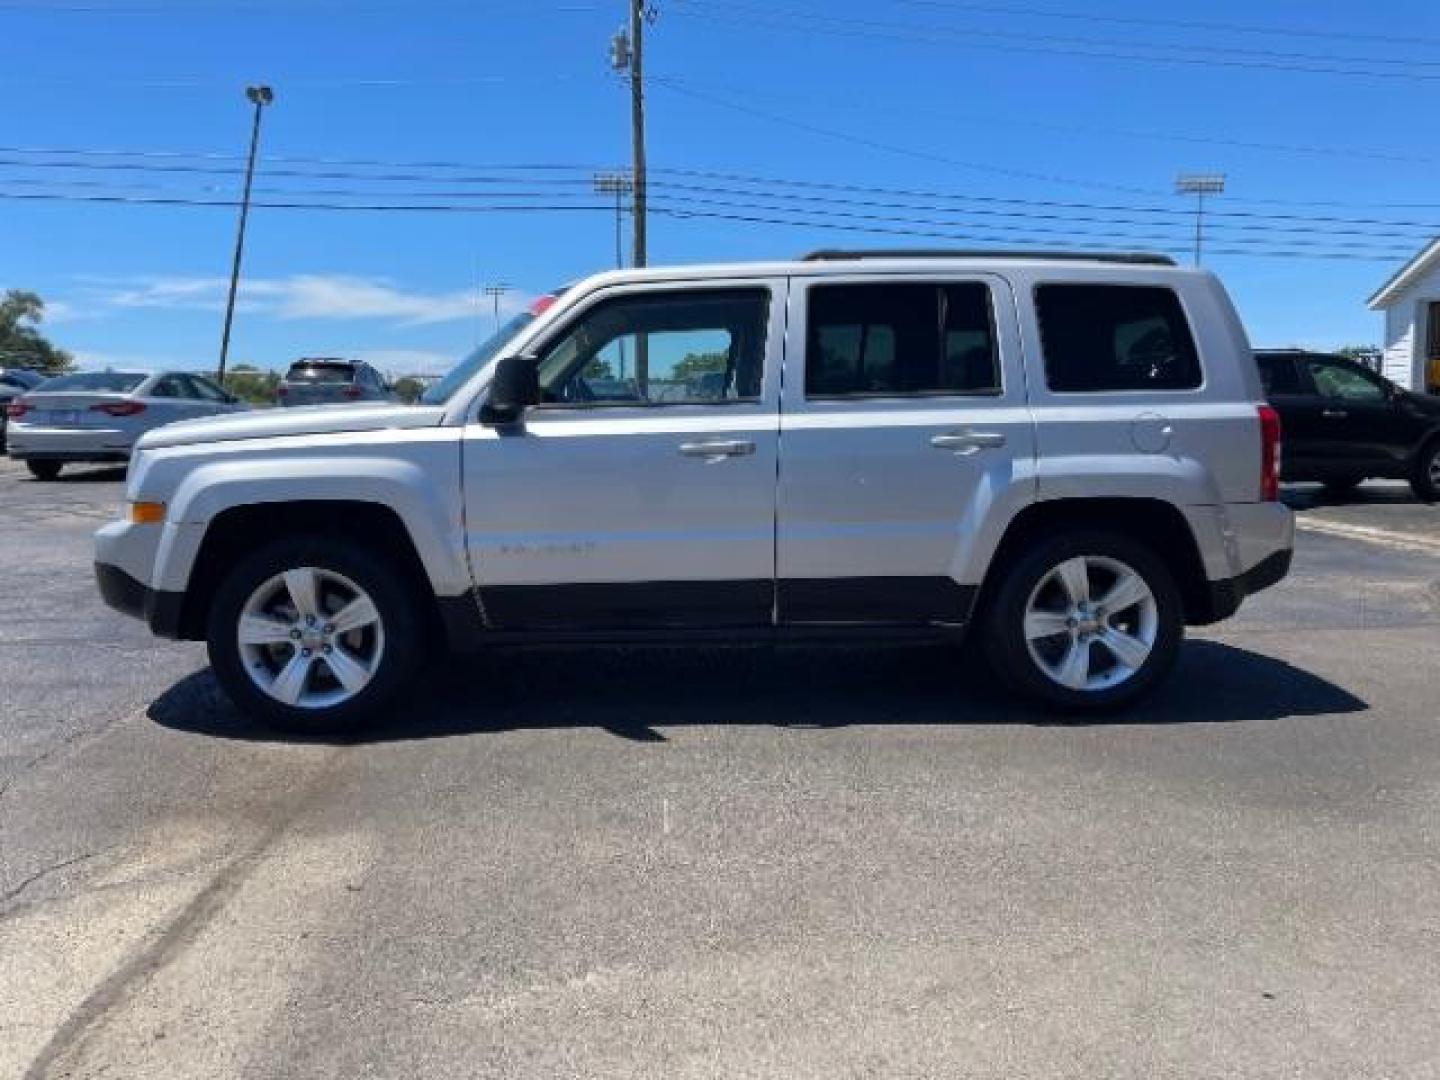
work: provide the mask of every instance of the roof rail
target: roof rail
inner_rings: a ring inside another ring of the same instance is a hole
[[[1033,259],[1059,261],[1084,261],[1121,264],[1175,266],[1174,259],[1164,254],[1140,252],[1107,252],[1048,250],[960,249],[895,249],[821,249],[801,255],[801,261],[812,262],[899,258],[974,259]]]

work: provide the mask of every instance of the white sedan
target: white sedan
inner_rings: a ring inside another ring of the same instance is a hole
[[[168,423],[236,411],[246,407],[210,379],[190,372],[137,372],[103,371],[71,374],[51,379],[12,401],[8,407],[7,453],[13,458],[25,461],[31,473],[39,480],[55,480],[65,463],[98,463],[127,461],[136,440],[145,432]]]

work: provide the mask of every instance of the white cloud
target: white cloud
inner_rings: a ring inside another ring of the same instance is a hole
[[[369,363],[393,379],[409,375],[442,375],[455,365],[459,358],[458,354],[452,354],[421,350],[394,349],[390,350],[360,350],[351,354],[356,359]]]
[[[387,279],[346,275],[299,274],[282,277],[242,279],[236,306],[243,311],[283,320],[388,319],[404,325],[430,324],[476,318],[493,313],[493,301],[477,288],[431,293],[406,290]],[[92,285],[92,303],[114,309],[222,310],[228,282],[218,277],[161,277],[109,281]],[[501,311],[503,316],[521,310],[529,300],[518,292],[502,298]]]
[[[202,370],[213,366],[214,362],[192,357],[179,358],[150,354],[119,353],[104,351],[79,349],[72,351],[78,367],[88,370],[104,369],[157,371],[162,370]]]

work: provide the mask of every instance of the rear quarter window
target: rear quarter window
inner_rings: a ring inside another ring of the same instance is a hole
[[[1047,384],[1051,390],[1063,392],[1095,392],[1133,390],[1192,390],[1202,385],[1202,370],[1190,326],[1175,292],[1167,287],[1094,284],[1055,284],[1037,286],[1035,296]]]

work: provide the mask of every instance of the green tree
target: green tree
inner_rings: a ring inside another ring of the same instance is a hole
[[[393,386],[395,392],[405,403],[414,403],[424,391],[426,385],[424,381],[413,376],[402,376],[394,381]]]
[[[55,346],[39,332],[38,327],[44,317],[45,304],[38,294],[27,290],[9,289],[0,298],[0,366],[8,366],[29,368],[47,375],[60,374],[73,368],[74,362],[72,355]]]
[[[1382,351],[1378,345],[1357,345],[1353,344],[1343,346],[1334,350],[1334,354],[1351,358],[1378,356]]]
[[[262,369],[251,364],[235,364],[227,371],[225,379],[225,388],[241,400],[253,404],[274,404],[276,399],[276,390],[281,378],[275,371]]]
[[[688,381],[703,374],[722,373],[727,369],[727,355],[723,352],[689,353],[675,365],[671,377],[672,381],[681,382]]]

